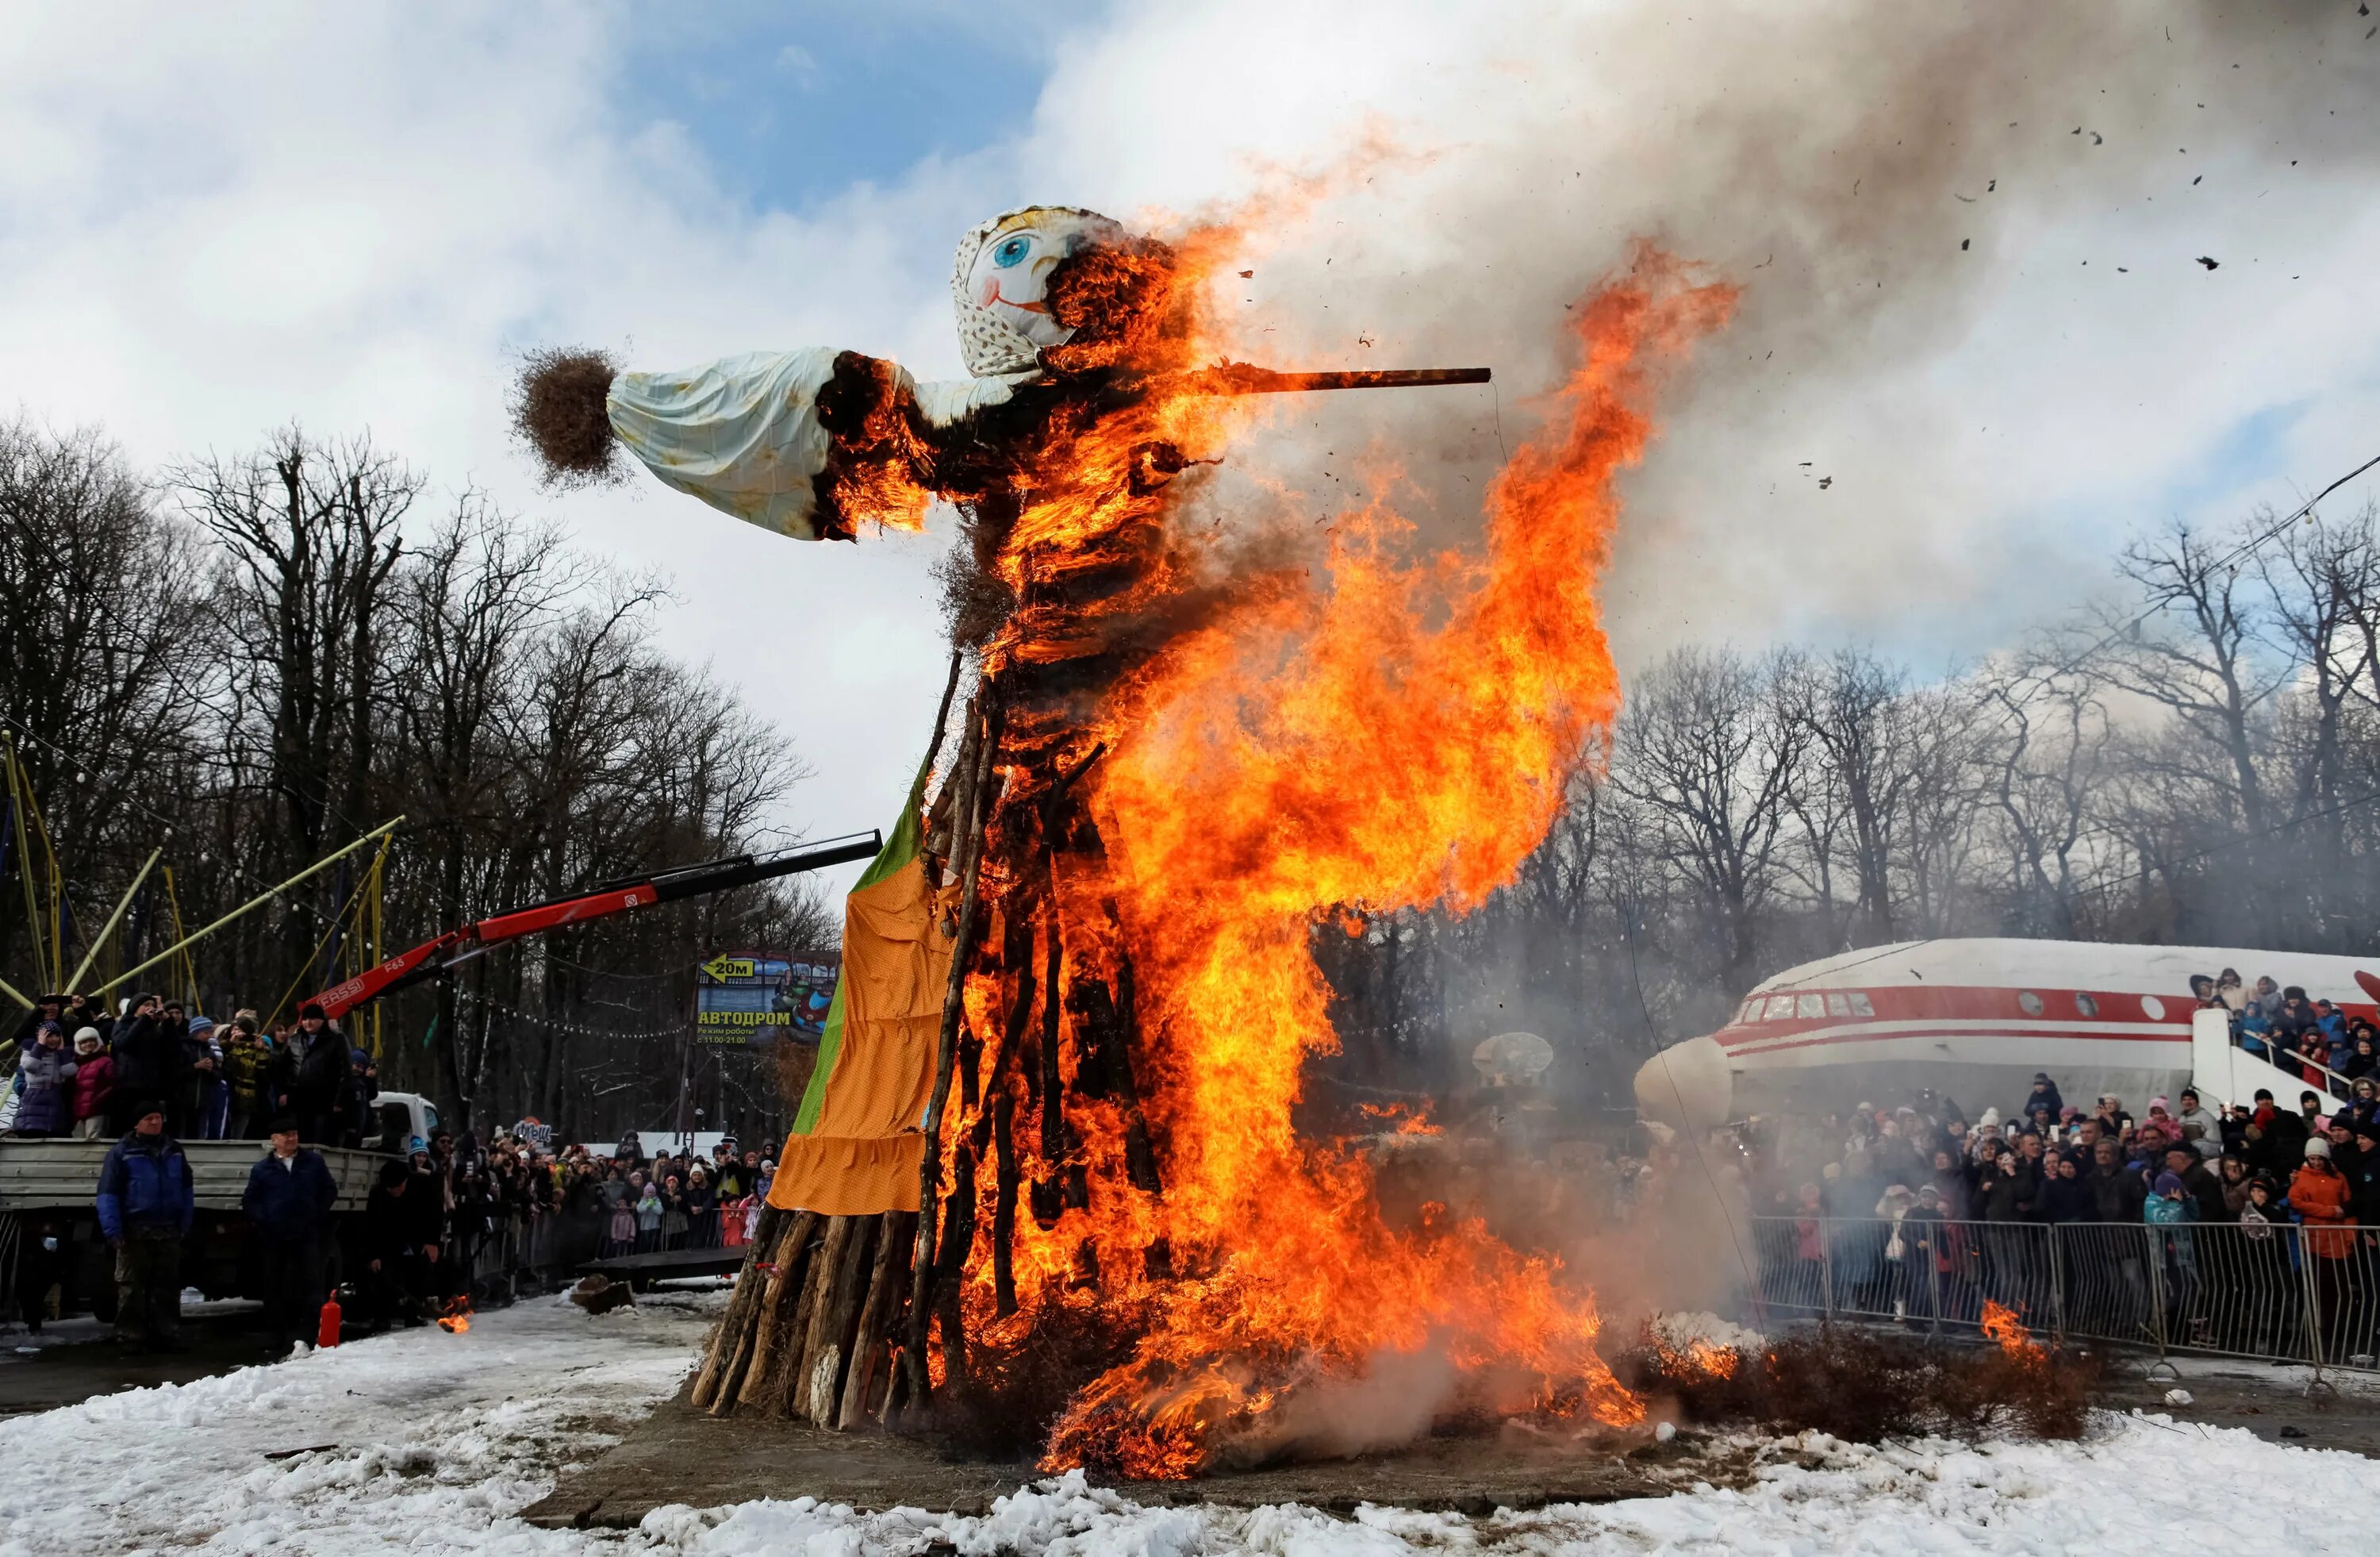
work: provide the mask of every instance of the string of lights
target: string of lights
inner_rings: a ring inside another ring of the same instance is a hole
[[[459,1004],[468,1004],[549,1030],[558,1031],[577,1036],[635,1040],[647,1040],[685,1036],[688,1023],[683,1020],[665,1027],[645,1031],[630,1031],[558,1020],[521,1009],[505,1002],[457,987],[455,994]]]

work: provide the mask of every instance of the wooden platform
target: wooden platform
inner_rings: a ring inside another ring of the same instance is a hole
[[[523,1514],[528,1522],[548,1527],[630,1527],[653,1508],[677,1502],[699,1508],[807,1495],[867,1510],[914,1507],[937,1512],[984,1514],[995,1498],[1042,1478],[1030,1466],[950,1461],[917,1441],[875,1433],[837,1434],[797,1423],[743,1417],[721,1420],[690,1406],[684,1390],[604,1455],[565,1471],[555,1490]],[[1393,1454],[1220,1475],[1190,1482],[1109,1483],[1148,1504],[1217,1502],[1241,1507],[1292,1502],[1348,1514],[1364,1503],[1471,1513],[1663,1494],[1697,1480],[1739,1485],[1749,1478],[1749,1455],[1681,1438],[1669,1445],[1645,1444],[1624,1453],[1502,1437],[1430,1439]]]
[[[627,1283],[634,1290],[643,1290],[654,1281],[710,1274],[732,1274],[740,1269],[750,1250],[748,1245],[694,1249],[685,1248],[586,1260],[576,1268],[581,1274],[601,1274],[612,1280]]]

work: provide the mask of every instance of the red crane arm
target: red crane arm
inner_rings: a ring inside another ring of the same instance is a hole
[[[667,870],[633,883],[612,883],[591,893],[506,912],[448,931],[310,998],[334,1020],[395,986],[515,939],[650,906],[709,894],[801,871],[872,858],[881,846],[881,834],[870,832],[759,858],[744,856]]]

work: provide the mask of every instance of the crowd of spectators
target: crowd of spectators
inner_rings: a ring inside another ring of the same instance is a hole
[[[134,1107],[146,1101],[163,1103],[171,1133],[182,1139],[261,1139],[266,1121],[284,1114],[296,1118],[309,1142],[354,1146],[375,1132],[371,1105],[379,1091],[377,1064],[367,1052],[352,1047],[318,1004],[307,1004],[293,1022],[262,1022],[254,1010],[241,1009],[225,1025],[188,1010],[181,1001],[152,993],[136,994],[112,1009],[103,995],[42,994],[22,1019],[3,1056],[14,1078],[0,1103],[0,1131],[21,1137],[119,1137],[132,1128]]]
[[[2070,1103],[2048,1074],[2036,1074],[2027,1096],[1969,1119],[1954,1101],[1926,1092],[1890,1109],[1864,1103],[1847,1113],[1760,1121],[1740,1132],[1754,1210],[1781,1233],[1775,1261],[1802,1269],[1808,1292],[1825,1285],[1847,1306],[1919,1318],[1931,1311],[1972,1320],[1985,1298],[2038,1317],[2056,1300],[2138,1313],[2146,1305],[2148,1278],[2161,1272],[2166,1312],[2181,1327],[2252,1329],[2271,1346],[2297,1308],[2285,1280],[2309,1270],[2317,1283],[2333,1356],[2371,1353],[2380,1303],[2380,1110],[2368,1089],[2344,1102],[2308,1088],[2288,1107],[2261,1089],[2249,1105],[2210,1109],[2193,1089],[2151,1098],[2138,1115],[2115,1095]],[[2059,1243],[2055,1276],[2049,1246],[2032,1228],[2078,1224],[2143,1228],[2115,1238],[2081,1227]],[[2252,1349],[2244,1334],[2223,1338],[2234,1349]],[[2216,1235],[2193,1231],[2214,1225],[2239,1230]]]
[[[2235,969],[2226,968],[2219,975],[2192,978],[2193,993],[2203,1006],[2228,1010],[2233,1041],[2248,1053],[2280,1067],[2297,1072],[2306,1086],[2339,1099],[2353,1098],[2368,1106],[2380,1084],[2380,1028],[2366,1019],[2350,1016],[2327,999],[2311,999],[2301,986],[2282,986],[2270,977],[2259,977],[2251,987]]]
[[[602,1152],[498,1132],[484,1143],[471,1132],[389,1139],[374,1115],[378,1067],[312,1004],[285,1027],[241,1011],[223,1027],[169,999],[143,993],[110,1014],[97,997],[42,996],[16,1033],[15,1086],[0,1110],[0,1127],[14,1136],[112,1139],[93,1188],[97,1222],[115,1256],[117,1341],[132,1349],[178,1350],[182,1252],[195,1217],[194,1183],[183,1140],[264,1140],[242,1201],[272,1355],[313,1338],[334,1278],[330,1214],[339,1194],[318,1147],[388,1149],[335,1277],[345,1286],[344,1320],[370,1332],[513,1301],[523,1289],[552,1290],[594,1258],[739,1246],[750,1240],[775,1164],[727,1137],[710,1152],[646,1150],[633,1133]],[[14,1283],[18,1318],[38,1331],[63,1271],[57,1239],[20,1239]]]

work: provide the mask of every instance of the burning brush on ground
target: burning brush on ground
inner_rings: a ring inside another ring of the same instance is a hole
[[[1782,1434],[1815,1429],[1845,1441],[1866,1443],[1933,1434],[1970,1441],[2000,1435],[2070,1441],[2083,1433],[2102,1371],[2096,1356],[2034,1341],[2010,1311],[1992,1304],[1986,1345],[1828,1324],[1755,1343],[1745,1350],[1667,1336],[1650,1323],[1613,1365],[1616,1376],[1649,1402],[1673,1409],[1680,1422],[1705,1427],[1742,1426]]]

